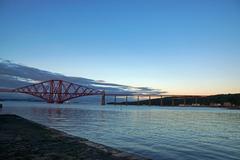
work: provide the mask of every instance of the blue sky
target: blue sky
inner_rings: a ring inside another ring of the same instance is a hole
[[[64,0],[24,0],[20,1],[6,0],[0,0],[0,58],[11,60],[15,62],[39,68],[72,76],[78,76],[115,83],[134,86],[146,86],[160,89],[177,94],[207,94],[240,92],[240,0],[234,0],[120,0],[88,0],[82,1]]]

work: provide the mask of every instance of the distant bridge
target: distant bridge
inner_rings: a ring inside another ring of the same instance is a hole
[[[14,89],[0,88],[0,92],[15,92],[28,94],[42,99],[49,103],[58,103],[60,104],[71,99],[83,96],[100,95],[104,95],[104,91],[102,90],[98,90],[91,88],[83,86],[69,82],[61,80],[50,80],[30,85]]]
[[[126,101],[125,100],[126,105],[128,101],[128,97],[137,97],[137,101],[139,104],[139,98],[142,97],[148,97],[149,99],[149,105],[151,105],[151,98],[153,97],[157,97],[161,98],[161,104],[159,105],[163,105],[163,103],[162,99],[165,97],[180,98],[184,98],[184,104],[185,102],[185,98],[193,97],[197,98],[199,97],[203,97],[205,96],[195,95],[179,95],[147,94],[134,94],[128,93],[130,94],[122,93],[105,93],[105,91],[92,88],[80,85],[62,80],[50,80],[46,81],[18,88],[13,89],[7,88],[0,88],[0,92],[8,92],[23,93],[38,97],[42,99],[48,103],[56,103],[60,104],[64,103],[64,102],[78,97],[89,96],[99,95],[102,96],[101,100],[101,104],[105,106],[105,98],[106,96],[110,96],[115,97],[114,100],[115,104],[116,102],[116,98],[119,97],[125,97]],[[174,100],[173,98],[172,104],[174,105]]]

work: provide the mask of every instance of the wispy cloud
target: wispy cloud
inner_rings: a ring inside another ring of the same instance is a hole
[[[134,93],[149,94],[149,93],[153,94],[157,94],[164,93],[160,90],[147,87],[136,87],[118,84],[112,83],[107,82],[103,80],[96,80],[79,77],[71,77],[56,73],[46,71],[11,62],[12,61],[0,59],[0,82],[1,87],[11,86],[14,87],[18,86],[19,87],[22,85],[41,82],[42,81],[52,79],[62,79],[71,82],[100,89],[104,89],[106,92],[123,93]]]

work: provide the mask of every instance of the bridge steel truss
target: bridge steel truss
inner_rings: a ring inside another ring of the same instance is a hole
[[[28,94],[33,96],[38,97],[49,103],[57,103],[61,104],[71,99],[84,96],[89,96],[98,95],[102,96],[101,100],[101,104],[105,106],[105,97],[108,96],[113,96],[115,104],[116,104],[117,95],[119,97],[126,97],[125,105],[126,104],[127,106],[128,102],[128,97],[130,96],[137,97],[137,104],[141,104],[138,102],[140,102],[139,97],[148,97],[149,105],[151,105],[151,98],[154,97],[160,97],[161,102],[159,106],[163,106],[163,98],[166,97],[171,97],[172,99],[172,103],[173,107],[175,105],[174,100],[179,98],[184,99],[184,104],[182,105],[186,105],[186,98],[191,98],[189,97],[195,98],[195,102],[197,105],[197,98],[204,97],[206,97],[206,95],[166,95],[162,94],[156,95],[152,94],[146,95],[148,94],[139,94],[135,93],[131,94],[125,93],[107,93],[106,95],[104,90],[99,90],[69,82],[62,80],[50,80],[42,82],[14,89],[4,88],[0,88],[0,92],[15,92]]]
[[[83,86],[69,82],[62,80],[49,80],[43,82],[26,86],[10,90],[1,90],[4,92],[15,92],[29,94],[33,96],[38,97],[44,100],[49,103],[58,103],[60,104],[71,99],[84,96],[99,95],[103,95],[106,93],[102,90],[99,90]]]

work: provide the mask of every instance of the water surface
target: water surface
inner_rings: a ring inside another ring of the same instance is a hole
[[[78,136],[122,150],[137,154],[154,159],[202,159],[218,159],[222,160],[231,159],[240,159],[240,110],[232,110],[215,108],[175,107],[168,107],[128,106],[115,106],[105,105],[107,106],[91,105],[67,104],[61,105],[32,102],[4,102],[4,107],[1,109],[1,113],[13,113],[34,121],[48,126],[57,129],[61,130],[73,135]]]

